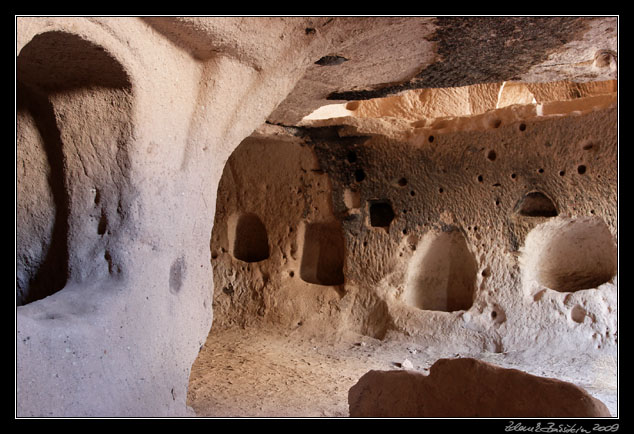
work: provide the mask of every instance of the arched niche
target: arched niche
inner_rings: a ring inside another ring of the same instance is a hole
[[[518,215],[526,217],[554,217],[558,215],[557,209],[553,201],[545,194],[539,191],[533,191],[525,194],[518,202],[515,207],[515,211]]]
[[[232,216],[229,222],[230,241],[232,248],[232,255],[239,260],[250,263],[262,261],[269,258],[269,246],[267,230],[260,218],[255,213],[242,213]]]
[[[120,272],[117,250],[113,245],[113,238],[127,211],[127,174],[129,166],[127,146],[132,135],[131,109],[132,105],[132,86],[124,67],[103,47],[78,35],[61,31],[50,31],[35,35],[20,51],[16,60],[17,123],[17,221],[16,236],[17,306],[47,297],[62,289],[69,280],[96,279]]]
[[[305,224],[302,239],[302,250],[300,272],[301,279],[309,283],[329,286],[344,284],[344,272],[343,272],[345,252],[345,244],[341,225],[337,222],[330,223],[313,223]]]
[[[426,234],[419,243],[409,265],[403,299],[406,303],[419,309],[450,312],[469,309],[472,305],[476,286],[477,266],[475,259],[469,249],[466,240],[461,231],[453,229],[448,231],[433,231]]]
[[[537,281],[541,286],[560,292],[573,292],[586,289],[593,289],[611,280],[617,274],[617,247],[613,236],[604,221],[599,217],[581,217],[572,219],[556,219],[537,226],[527,235],[522,252],[521,262],[525,279]]]

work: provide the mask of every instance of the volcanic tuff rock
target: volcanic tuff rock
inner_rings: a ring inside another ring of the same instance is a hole
[[[614,17],[41,17],[16,17],[16,412],[18,416],[159,416],[192,415],[185,404],[191,368],[212,326],[260,324],[293,327],[298,323],[315,336],[352,331],[384,340],[396,334],[421,343],[474,351],[534,348],[554,351],[614,352],[617,344],[617,23]],[[596,245],[600,263],[582,259]]]
[[[560,380],[535,376],[513,369],[502,368],[471,358],[441,359],[431,366],[429,375],[408,371],[369,371],[349,391],[350,417],[429,417],[444,418],[467,417],[535,418],[568,417],[611,417],[605,405],[577,386]]]

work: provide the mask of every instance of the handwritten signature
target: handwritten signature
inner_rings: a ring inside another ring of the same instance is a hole
[[[592,428],[586,427],[576,424],[556,424],[553,422],[542,424],[541,422],[537,422],[534,426],[527,426],[519,422],[510,421],[508,426],[504,427],[506,432],[520,432],[543,433],[555,433],[578,434],[587,434],[595,432],[617,432],[619,429],[619,424],[602,425],[598,423],[593,424]]]

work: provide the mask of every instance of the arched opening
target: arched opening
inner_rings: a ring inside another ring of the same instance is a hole
[[[432,232],[425,235],[419,244],[409,266],[405,292],[402,297],[406,303],[419,309],[450,312],[469,309],[473,302],[477,271],[477,264],[467,245],[465,238],[459,230],[454,229],[450,231]]]
[[[269,245],[267,232],[266,228],[258,216],[252,213],[245,213],[234,217],[235,222],[229,222],[233,227],[232,236],[233,234],[232,253],[235,258],[248,263],[263,261],[269,257]]]
[[[344,283],[343,264],[344,266],[344,240],[341,228],[338,223],[312,223],[305,226],[303,241],[303,246],[300,273],[301,279],[309,283],[324,285],[340,285]]]
[[[466,18],[421,17],[414,22],[399,17],[358,21],[337,17],[267,19],[185,17],[170,19],[162,26],[132,18],[92,17],[87,19],[36,17],[17,21],[19,57],[19,271],[24,291],[35,298],[66,288],[53,297],[18,308],[16,346],[20,359],[16,390],[32,416],[170,416],[185,410],[183,385],[213,312],[214,330],[226,332],[222,338],[209,340],[191,395],[209,404],[198,416],[297,417],[345,416],[350,385],[366,370],[428,369],[436,356],[467,354],[514,365],[541,353],[532,368],[540,370],[552,360],[558,369],[543,373],[565,375],[617,349],[617,288],[610,282],[572,296],[549,292],[542,303],[519,299],[517,252],[528,231],[541,221],[508,214],[531,185],[546,186],[562,213],[596,213],[605,218],[612,235],[617,229],[617,105],[540,105],[494,111],[499,87],[493,82],[507,76],[540,82],[558,76],[587,82],[604,75],[586,74],[591,66],[579,53],[609,47],[602,35],[618,21],[598,26],[578,20],[540,27],[539,22],[505,19],[493,35],[489,21],[474,25]],[[330,97],[358,99],[337,110],[343,121],[298,125],[298,118]],[[214,191],[226,156],[247,135],[254,148],[242,165],[234,159],[226,190]],[[566,280],[536,261],[547,255],[542,249],[535,258],[539,279],[552,287]],[[131,110],[131,85],[118,59],[125,59],[138,83],[140,105]],[[350,62],[322,57],[338,44]],[[464,225],[464,230],[444,230],[424,238],[431,228]],[[391,212],[384,203],[367,209],[368,200],[391,198]],[[212,294],[209,257],[220,280]],[[479,59],[493,68],[455,67]],[[485,82],[482,90],[442,88]],[[130,279],[115,279],[119,269],[128,264]],[[402,90],[419,87],[420,92],[400,101]],[[362,98],[397,96],[383,105]],[[206,246],[213,221],[221,233]],[[567,255],[590,230],[568,242]],[[578,384],[592,386],[595,377],[584,374]],[[469,41],[487,42],[487,56]],[[131,136],[131,112],[141,128]],[[421,311],[394,298],[402,293]],[[234,231],[228,230],[227,218],[236,215]],[[608,352],[584,352],[608,344]],[[566,27],[541,44],[555,27]],[[406,68],[394,59],[413,59]],[[48,292],[36,295],[35,282]],[[212,382],[205,369],[217,370]],[[48,32],[52,28],[81,33]]]
[[[125,173],[128,169],[126,145],[131,133],[130,113],[131,107],[131,83],[121,64],[102,47],[74,34],[58,31],[52,31],[37,35],[21,49],[16,61],[17,125],[17,152],[16,305],[22,305],[44,298],[61,290],[69,280],[96,279],[121,271],[116,251],[111,244],[117,227],[121,224],[127,201],[122,193]]]
[[[558,215],[558,212],[552,200],[542,192],[534,191],[526,194],[517,204],[514,211],[521,216],[532,217],[554,217]]]
[[[615,241],[606,224],[598,217],[585,217],[574,219],[563,219],[545,223],[534,228],[527,236],[523,250],[522,261],[526,280],[535,280],[542,286],[560,292],[571,292],[595,288],[611,280],[617,273],[617,250]]]
[[[271,137],[253,136],[242,141],[227,160],[218,187],[215,215],[210,244],[214,283],[213,304],[213,324],[206,341],[192,367],[187,402],[201,415],[249,414],[250,410],[240,406],[229,408],[222,405],[226,396],[243,400],[233,385],[249,383],[249,393],[253,399],[260,400],[264,381],[283,385],[285,398],[301,402],[296,397],[305,390],[299,382],[282,383],[282,378],[288,378],[290,364],[304,348],[295,339],[306,333],[317,335],[324,342],[334,336],[340,321],[339,305],[343,296],[346,239],[340,218],[333,212],[333,193],[329,176],[321,170],[317,153],[302,140],[280,134]],[[262,411],[275,413],[280,402],[279,396],[270,396],[262,402]],[[305,379],[314,365],[302,364],[296,372],[298,380]],[[351,206],[361,207],[360,191],[354,191],[348,201]],[[297,330],[293,340],[281,339],[280,330],[285,334],[287,330]],[[385,315],[379,302],[374,302],[369,308],[378,315]],[[214,389],[212,400],[207,399],[210,388]],[[337,379],[324,380],[333,385]],[[324,369],[327,375],[331,375],[330,369]],[[346,157],[355,160],[350,152]]]

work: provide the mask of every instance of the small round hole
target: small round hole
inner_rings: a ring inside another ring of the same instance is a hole
[[[544,174],[544,169],[543,168],[539,168],[538,171],[538,173],[542,174],[543,172]]]
[[[365,172],[361,169],[357,169],[354,173],[355,178],[357,182],[362,182],[365,178],[366,177]]]
[[[483,182],[483,177],[482,175],[478,175],[477,179],[479,183],[480,182]]]
[[[491,314],[491,318],[494,319],[497,317],[497,313],[496,311],[492,311]]]
[[[566,171],[563,170],[559,171],[559,175],[562,176],[566,175],[565,174],[565,172]]]
[[[431,144],[434,140],[434,137],[435,136],[431,135],[428,137],[428,140]]]
[[[522,123],[519,126],[519,130],[521,131],[525,131],[526,129],[526,124]]]
[[[290,271],[289,274],[290,277],[294,277],[294,271]]]
[[[497,156],[495,151],[494,150],[490,150],[487,155],[487,157],[490,161],[494,161],[495,160]]]
[[[406,178],[400,178],[398,181],[398,185],[401,186],[406,186],[408,182]]]
[[[444,191],[445,190],[441,187],[440,189],[439,187],[439,193],[443,193]]]
[[[577,168],[577,172],[582,175],[585,174],[587,169],[585,165],[579,165]]]
[[[415,196],[415,192],[414,191],[410,191],[410,195],[413,196]]]
[[[513,173],[509,176],[513,179],[516,179],[517,175],[514,173]]]
[[[351,163],[353,163],[357,161],[357,156],[355,152],[356,151],[349,151],[347,155],[347,161]]]

